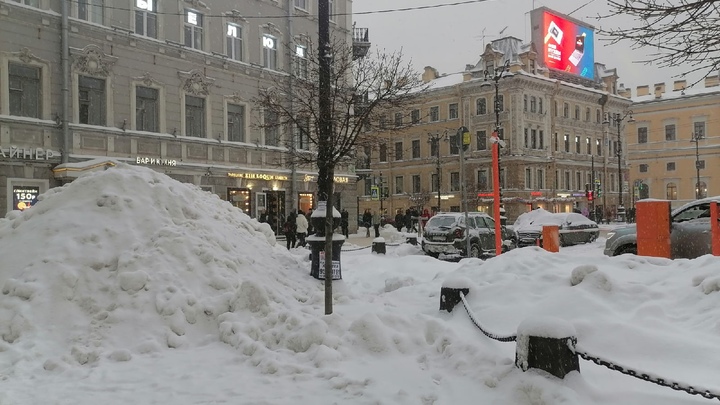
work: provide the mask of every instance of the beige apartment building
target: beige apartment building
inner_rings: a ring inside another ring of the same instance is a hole
[[[0,216],[11,210],[30,208],[38,194],[76,178],[80,172],[102,167],[110,160],[151,167],[185,183],[192,183],[223,198],[252,217],[266,209],[274,229],[292,208],[307,210],[316,204],[316,171],[311,167],[295,167],[288,163],[284,154],[293,129],[260,129],[275,119],[252,104],[260,89],[282,81],[304,80],[308,67],[308,51],[318,36],[317,0],[120,0],[116,1],[24,0],[0,0],[0,207]],[[352,28],[350,0],[335,0],[331,2],[331,35],[356,44],[360,56],[369,46],[367,30]],[[354,174],[345,166],[336,174],[347,181],[337,187],[341,205],[354,215],[357,203]]]
[[[685,80],[674,81],[671,88],[663,83],[655,84],[652,88],[648,85],[637,86],[632,106],[635,122],[628,125],[628,156],[630,180],[633,187],[632,199],[650,198],[671,200],[673,208],[698,198],[720,194],[720,78],[717,73],[708,77],[701,83],[691,88],[686,88],[687,84]],[[624,90],[623,94],[630,98],[630,90]]]
[[[508,36],[488,44],[478,63],[467,65],[462,73],[440,75],[433,67],[426,67],[422,78],[430,87],[410,110],[388,112],[385,125],[388,129],[377,134],[384,142],[378,150],[366,150],[365,175],[358,183],[359,209],[383,210],[390,216],[413,207],[445,211],[461,211],[462,187],[466,188],[468,207],[471,211],[492,212],[493,197],[491,145],[489,139],[495,128],[495,81],[487,81],[485,72],[491,73],[508,61],[512,77],[503,77],[497,82],[500,133],[506,144],[501,150],[500,179],[503,207],[510,222],[525,211],[540,207],[556,212],[569,212],[575,208],[588,214],[594,209],[614,217],[620,198],[618,179],[627,177],[626,157],[621,153],[621,169],[618,177],[617,133],[604,122],[607,113],[616,114],[626,112],[632,101],[617,94],[617,72],[596,62],[594,81],[538,67],[536,47]],[[460,127],[468,127],[473,140],[465,155],[464,169],[465,177],[461,178],[460,149],[458,131]],[[604,193],[592,201],[586,198],[585,186],[599,182]],[[387,192],[374,195],[375,186]],[[624,139],[624,129],[620,135]]]

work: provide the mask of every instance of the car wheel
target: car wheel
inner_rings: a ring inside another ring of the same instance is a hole
[[[597,240],[597,235],[593,234],[590,234],[590,236],[587,243],[592,243]]]
[[[469,257],[478,258],[480,258],[481,255],[479,246],[476,244],[472,244],[470,249],[470,253]]]
[[[637,246],[635,245],[626,245],[622,246],[616,250],[614,256],[618,256],[624,254],[630,254],[637,255]]]
[[[436,259],[439,258],[439,253],[425,252],[427,255]]]

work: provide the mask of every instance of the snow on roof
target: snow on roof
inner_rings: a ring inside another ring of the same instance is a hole
[[[712,87],[694,87],[685,89],[681,91],[677,91],[663,92],[660,98],[656,98],[654,92],[647,95],[632,97],[633,103],[648,103],[657,101],[658,102],[665,100],[679,100],[685,98],[697,97],[699,96],[716,94],[720,95],[720,86],[714,86]]]

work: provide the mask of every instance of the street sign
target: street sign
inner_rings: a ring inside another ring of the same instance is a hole
[[[379,199],[379,187],[377,186],[371,186],[371,200],[376,201],[380,200]]]

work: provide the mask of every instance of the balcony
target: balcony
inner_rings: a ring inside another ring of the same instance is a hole
[[[366,56],[371,44],[369,41],[369,33],[368,28],[353,28],[353,59],[355,60]]]

